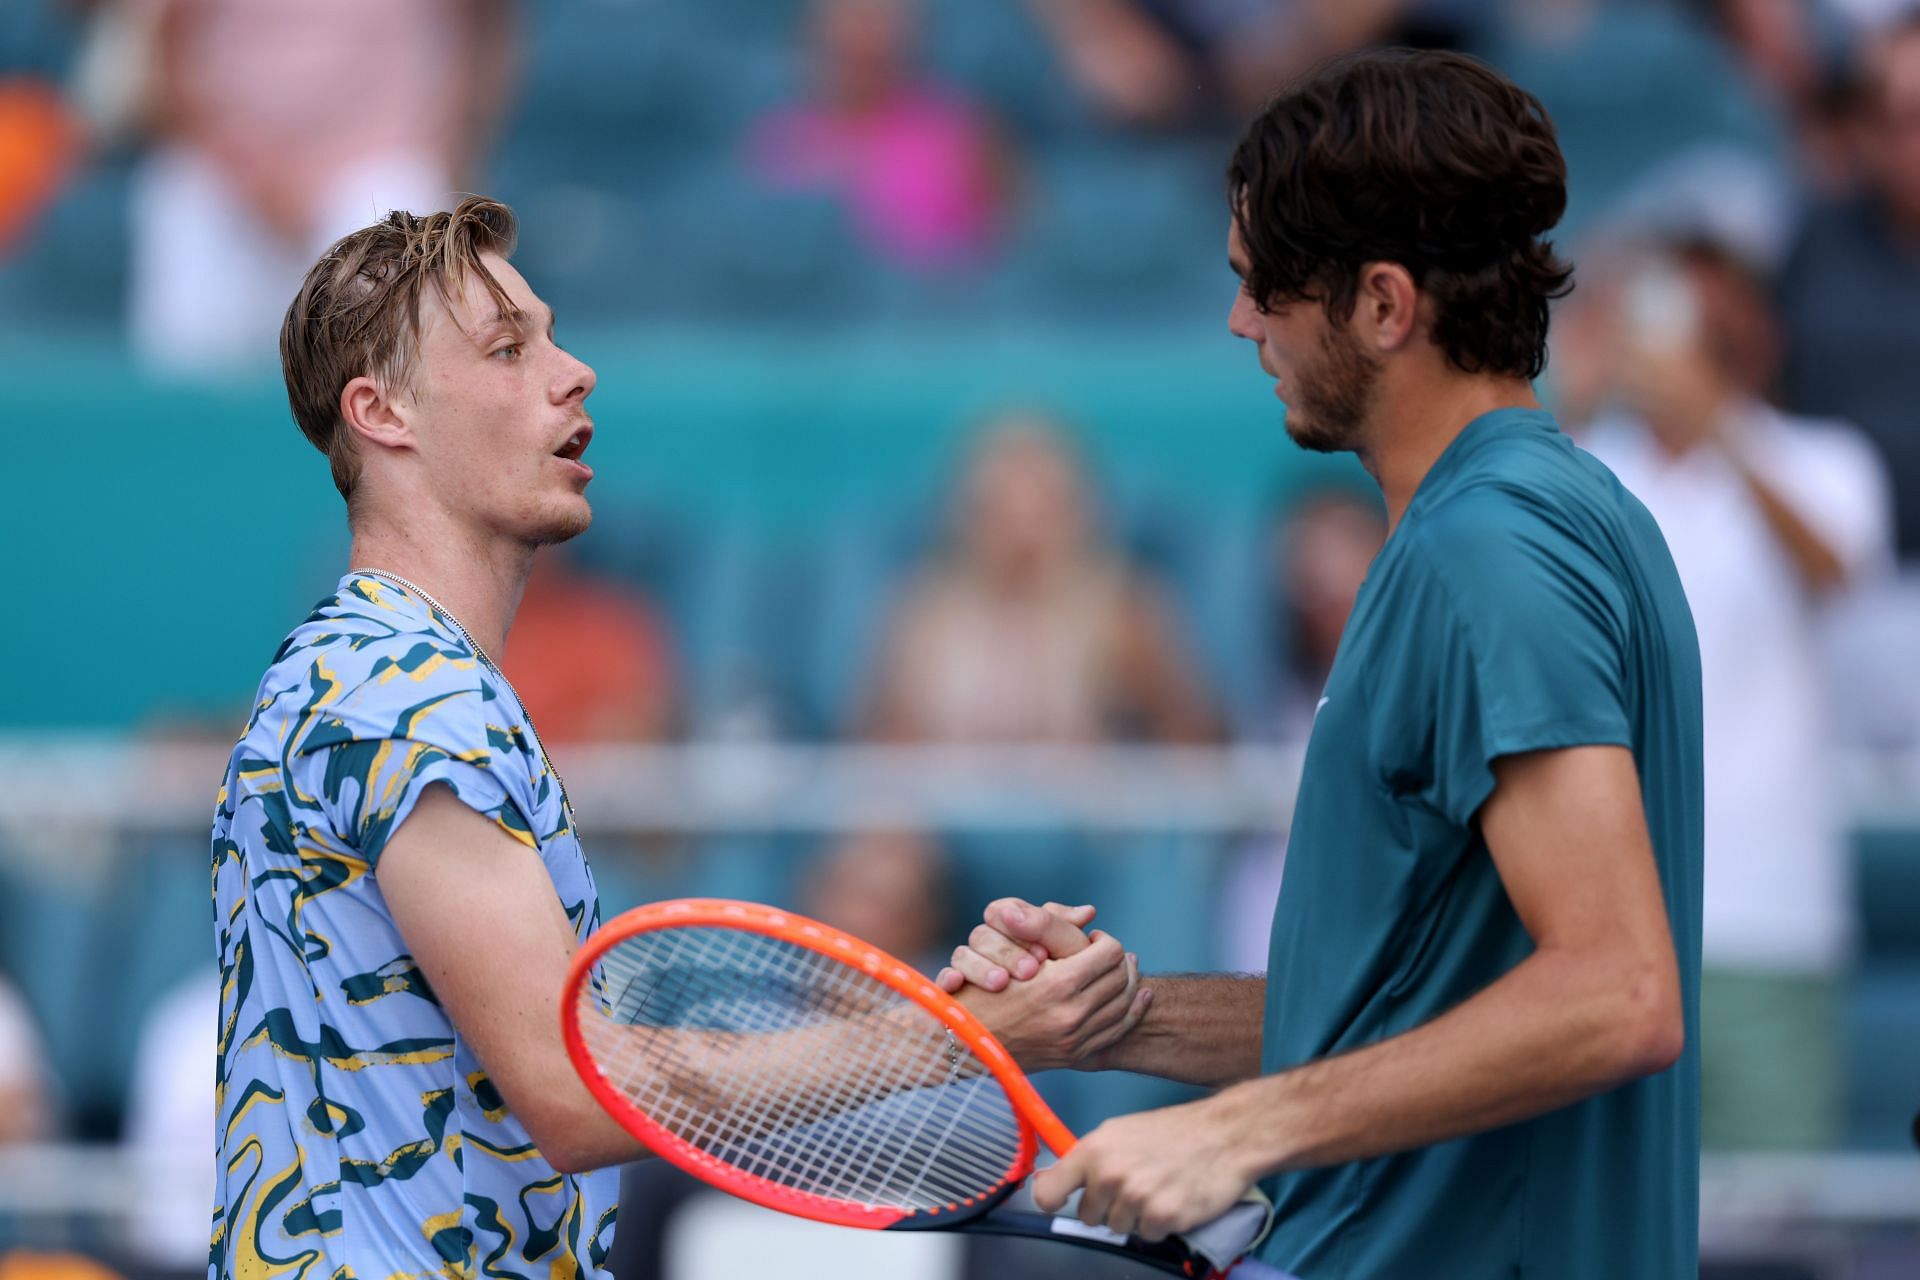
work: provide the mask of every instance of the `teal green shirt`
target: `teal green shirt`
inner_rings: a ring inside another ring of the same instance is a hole
[[[1313,726],[1271,942],[1262,1066],[1269,1073],[1371,1044],[1422,1026],[1487,987],[1532,951],[1475,819],[1494,786],[1491,762],[1509,753],[1609,743],[1632,749],[1677,950],[1685,999],[1687,1048],[1675,1067],[1525,1123],[1398,1155],[1281,1176],[1267,1184],[1278,1214],[1261,1258],[1309,1280],[1380,1280],[1419,1276],[1666,1280],[1697,1277],[1699,1081],[1697,1048],[1702,866],[1701,681],[1692,617],[1660,532],[1643,506],[1539,410],[1502,410],[1474,420],[1438,459],[1372,567],[1351,616]]]

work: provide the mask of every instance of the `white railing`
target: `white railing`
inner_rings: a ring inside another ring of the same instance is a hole
[[[850,830],[904,822],[977,831],[1048,826],[1110,832],[1285,830],[1303,757],[1301,746],[1051,748],[976,748],[778,745],[694,745],[681,747],[570,747],[560,763],[584,831],[594,833]],[[229,750],[225,744],[153,742],[124,737],[14,734],[0,735],[0,845],[42,847],[54,836],[204,831]],[[1920,753],[1853,754],[1833,760],[1849,813],[1856,821],[1920,825]]]
[[[1283,829],[1289,818],[1302,755],[1299,747],[1161,748],[980,748],[762,745],[698,745],[682,747],[571,747],[559,762],[584,831],[597,832],[832,831],[908,822],[987,830],[1043,824],[1103,831]],[[0,736],[0,838],[83,828],[131,834],[206,828],[229,751],[225,745],[153,743],[124,738],[30,737]]]

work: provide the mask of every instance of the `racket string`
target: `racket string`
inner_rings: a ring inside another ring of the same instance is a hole
[[[926,1140],[923,1132],[937,1117],[937,1113],[923,1111],[904,1144],[899,1144],[893,1168],[878,1181],[883,1185],[893,1178],[904,1161],[919,1164],[923,1175],[918,1181],[939,1196],[969,1195],[982,1177],[995,1180],[1004,1171],[973,1162],[969,1173],[973,1187],[938,1179],[930,1182],[923,1174],[939,1166],[926,1158],[938,1149]],[[829,1094],[852,1095],[852,1101],[889,1091],[872,1079],[889,1075],[885,1065],[855,1077],[839,1067],[839,1079],[828,1086],[819,1081],[786,1091],[787,1109],[773,1127],[787,1127],[793,1120],[792,1108],[811,1092],[815,1100],[815,1110],[839,1111],[843,1104],[830,1099]],[[769,1123],[763,1106],[773,1095],[763,1092],[761,1109],[750,1111],[744,1122],[721,1127],[708,1126],[703,1130],[689,1123],[694,1117],[693,1109],[684,1105],[676,1110],[682,1139],[707,1137],[721,1142],[767,1131]],[[854,1181],[857,1187],[874,1186],[873,1160],[885,1157],[884,1144],[872,1140],[873,1124],[867,1124],[864,1132],[842,1139],[855,1149],[866,1149],[871,1157]],[[819,1190],[823,1184],[842,1181],[838,1169],[828,1175],[825,1165],[810,1169],[801,1164],[788,1171],[797,1176],[780,1180]],[[750,1162],[751,1171],[765,1175],[776,1172],[775,1166],[794,1153],[781,1151],[775,1147],[764,1150],[759,1159]],[[950,1137],[958,1128],[973,1100],[970,1095],[952,1115],[946,1133]],[[903,1045],[900,1036],[891,1037],[896,1059]],[[950,1142],[945,1145],[949,1155],[960,1155],[962,1148]],[[843,1157],[848,1153],[843,1147],[834,1154]],[[860,1006],[870,1008],[871,1000],[862,1000]]]
[[[992,1191],[1010,1177],[1021,1150],[1020,1127],[1004,1092],[964,1045],[954,1063],[944,1027],[935,1017],[865,972],[792,943],[736,929],[683,927],[636,934],[603,956],[601,994],[582,991],[581,1028],[606,1078],[643,1112],[696,1151],[775,1185],[839,1200],[911,1210],[943,1206]]]

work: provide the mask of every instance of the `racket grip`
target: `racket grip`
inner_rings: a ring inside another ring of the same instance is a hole
[[[1250,1189],[1242,1199],[1220,1216],[1180,1234],[1181,1240],[1219,1271],[1224,1272],[1264,1238],[1271,1224],[1274,1209],[1267,1196],[1256,1187]]]
[[[1255,1186],[1221,1216],[1172,1237],[1165,1245],[1176,1245],[1177,1251],[1203,1260],[1215,1275],[1224,1274],[1266,1235],[1274,1214],[1270,1199]],[[1117,1235],[1103,1227],[1085,1227],[1075,1216],[1081,1192],[1076,1190],[1051,1223],[1053,1232],[1095,1241],[1124,1242],[1135,1249],[1165,1251],[1165,1247]]]

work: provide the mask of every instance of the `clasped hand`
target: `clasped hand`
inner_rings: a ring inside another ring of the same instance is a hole
[[[1043,909],[1010,897],[990,903],[983,920],[938,977],[939,983],[987,1026],[1026,1071],[1091,1066],[1090,1060],[1132,1031],[1151,1001],[1151,991],[1140,987],[1137,961],[1112,936],[1100,931],[1083,932],[1095,909],[1049,904]]]
[[[1066,1066],[1097,1070],[1103,1054],[1135,1029],[1152,1001],[1152,989],[1139,985],[1137,959],[1108,934],[1082,932],[1094,915],[1093,907],[1035,906],[1013,897],[996,900],[937,981],[987,1024],[1027,1071]],[[1235,1125],[1216,1098],[1109,1120],[1084,1138],[1056,1164],[1035,1174],[1031,1190],[1038,1207],[1056,1213],[1081,1189],[1078,1217],[1084,1223],[1155,1241],[1209,1222],[1231,1208],[1255,1179],[1243,1166]]]

